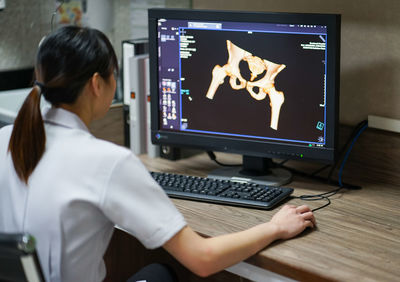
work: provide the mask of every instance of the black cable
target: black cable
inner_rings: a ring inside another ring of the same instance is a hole
[[[345,155],[343,158],[339,171],[338,178],[339,186],[341,187],[343,186],[342,179],[343,172],[344,166],[347,160],[354,145],[358,138],[364,130],[368,127],[368,123],[365,123],[362,128],[358,130],[357,134],[356,135],[353,139],[347,150]]]
[[[348,139],[346,143],[342,148],[339,154],[341,156],[344,152],[347,153],[343,157],[339,174],[339,180],[335,184],[339,186],[339,188],[325,193],[313,195],[303,195],[295,198],[297,198],[308,201],[321,200],[327,200],[328,202],[322,206],[312,210],[313,212],[328,206],[331,202],[329,198],[339,192],[342,188],[353,189],[359,189],[362,187],[342,183],[342,173],[344,165],[351,150],[355,142],[362,132],[366,129],[368,125],[368,121],[364,120],[357,125],[354,129],[351,135]],[[338,162],[338,160],[332,167],[327,180],[331,182],[330,178],[332,173]],[[324,166],[312,174],[311,176],[315,177],[315,174],[324,169],[328,166]]]
[[[363,121],[357,124],[354,128],[350,136],[347,140],[344,146],[343,146],[338,154],[338,157],[336,161],[332,166],[330,165],[325,165],[310,174],[308,173],[299,171],[283,165],[287,160],[284,161],[278,164],[277,165],[292,172],[292,173],[311,178],[320,181],[338,186],[340,186],[340,182],[331,180],[332,173],[337,166],[339,162],[339,160],[343,159],[342,155],[346,150],[357,135],[359,134],[360,130],[363,130],[368,123],[367,120],[363,120]],[[330,167],[331,166],[331,169],[329,173],[327,178],[317,176],[317,174],[326,169]],[[359,186],[346,183],[343,183],[344,188],[351,189],[361,189],[361,187]]]
[[[312,201],[325,200],[328,202],[327,203],[317,208],[311,210],[314,212],[323,208],[330,205],[331,203],[330,197],[338,193],[344,187],[340,187],[333,190],[323,193],[311,195],[307,195],[295,196],[292,198],[297,198],[306,201]]]
[[[330,205],[332,201],[328,198],[334,195],[342,189],[346,187],[346,188],[349,187],[349,189],[356,189],[356,186],[344,183],[344,186],[327,192],[313,195],[308,195],[294,196],[291,198],[298,198],[305,201],[312,201],[325,200],[328,202],[327,203],[319,207],[312,210],[314,212]],[[299,171],[296,170],[291,168],[287,168],[281,164],[286,163],[287,159],[277,165],[285,168],[294,173],[302,175],[306,177],[310,177],[314,179],[316,179],[322,182],[326,183],[327,179],[325,178]],[[211,151],[207,151],[207,153],[211,160],[215,161],[218,164],[222,166],[226,166],[230,167],[235,166],[239,166],[241,165],[227,164],[223,164],[216,160],[216,155]]]
[[[351,134],[347,140],[345,144],[339,152],[338,155],[338,157],[335,163],[332,165],[329,164],[322,167],[311,173],[310,175],[313,176],[317,174],[330,167],[331,167],[331,169],[328,174],[327,180],[328,182],[331,181],[331,177],[334,170],[337,166],[339,162],[340,159],[342,159],[342,156],[346,149],[359,131],[367,122],[367,120],[364,120],[355,126]]]
[[[350,136],[347,140],[345,144],[340,151],[339,151],[337,160],[336,161],[332,166],[330,171],[329,171],[327,179],[328,179],[328,183],[331,179],[331,177],[335,168],[336,168],[339,162],[342,158],[343,153],[344,153],[349,145],[355,137],[357,134],[368,122],[367,120],[363,120],[355,126]]]
[[[340,160],[342,160],[341,167],[341,171],[344,165],[351,150],[355,142],[361,133],[365,130],[368,125],[368,120],[364,120],[357,124],[353,130],[350,136],[340,151],[337,158],[336,162],[332,165],[327,178],[325,179],[316,175],[327,168],[331,165],[326,165],[318,169],[310,174],[293,169],[283,166],[284,168],[289,170],[294,173],[299,174],[303,176],[324,181],[339,186],[339,188],[324,193],[312,195],[303,195],[293,198],[297,198],[305,201],[309,201],[326,200],[327,203],[319,207],[312,210],[314,212],[330,205],[331,203],[330,197],[338,193],[342,188],[351,189],[361,189],[360,186],[353,185],[345,183],[342,183],[341,176],[341,172],[338,181],[332,181],[331,177],[334,170],[337,166]]]
[[[315,175],[310,174],[302,171],[297,170],[293,168],[285,166],[280,166],[283,168],[297,175],[315,180],[325,184],[330,184],[335,186],[339,186],[339,182],[337,181],[332,180],[328,183],[328,182],[327,178]],[[343,183],[343,188],[345,188],[353,190],[357,190],[363,188],[360,186],[347,183]]]
[[[326,207],[330,205],[331,203],[331,199],[330,201],[329,197],[323,197],[320,199],[324,199],[328,201],[327,203],[317,208],[313,209],[312,208],[312,212],[314,212],[321,209]]]

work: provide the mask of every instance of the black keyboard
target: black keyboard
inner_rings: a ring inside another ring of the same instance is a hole
[[[215,179],[167,173],[151,172],[153,177],[170,197],[223,204],[248,207],[263,209],[270,209],[289,196],[293,192],[293,188],[265,186],[261,184],[245,182],[246,183]]]

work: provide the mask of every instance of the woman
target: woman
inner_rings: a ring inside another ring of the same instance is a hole
[[[208,276],[252,255],[275,240],[290,238],[315,225],[314,216],[308,207],[284,206],[270,221],[241,232],[208,239],[202,238],[186,225],[185,220],[137,158],[127,149],[95,138],[88,131],[89,123],[105,115],[112,101],[116,87],[117,60],[112,47],[105,35],[94,29],[75,27],[64,27],[49,35],[39,47],[35,65],[36,83],[20,110],[13,126],[6,126],[0,130],[0,232],[28,232],[36,237],[39,257],[46,279],[52,281],[101,281],[105,276],[105,267],[102,259],[116,224],[135,236],[148,248],[163,247],[189,269],[200,276]],[[53,106],[42,114],[40,110],[40,100],[42,94]]]

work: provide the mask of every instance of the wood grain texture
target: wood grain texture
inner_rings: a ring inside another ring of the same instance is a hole
[[[398,206],[400,202],[400,135],[369,129],[359,138],[345,166],[344,181],[362,186],[362,190],[345,190],[332,197],[332,205],[315,212],[318,226],[315,230],[306,232],[291,240],[276,242],[249,259],[248,262],[278,273],[298,280],[309,281],[334,280],[341,281],[398,281],[400,274],[400,210]],[[267,211],[173,199],[174,203],[183,214],[191,227],[204,236],[214,236],[245,229],[270,219],[277,210]],[[201,154],[174,162],[160,158],[152,159],[144,155],[140,157],[149,170],[170,172],[204,176],[211,170],[217,167],[205,154]],[[289,186],[295,188],[294,195],[313,194],[329,191],[335,187],[306,178],[295,176],[293,181]],[[321,165],[292,161],[287,164],[292,167],[311,172]],[[240,156],[217,153],[218,161],[234,163],[242,161]],[[323,205],[325,201],[307,202],[292,198],[288,203],[297,205],[306,204],[313,208]],[[343,127],[342,132],[343,139],[351,133],[349,128]]]

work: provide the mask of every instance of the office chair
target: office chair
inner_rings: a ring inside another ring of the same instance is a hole
[[[18,233],[10,234],[4,233],[0,233],[0,281],[25,282],[45,282],[44,278],[36,252],[35,247],[35,241],[34,237],[28,234]]]

